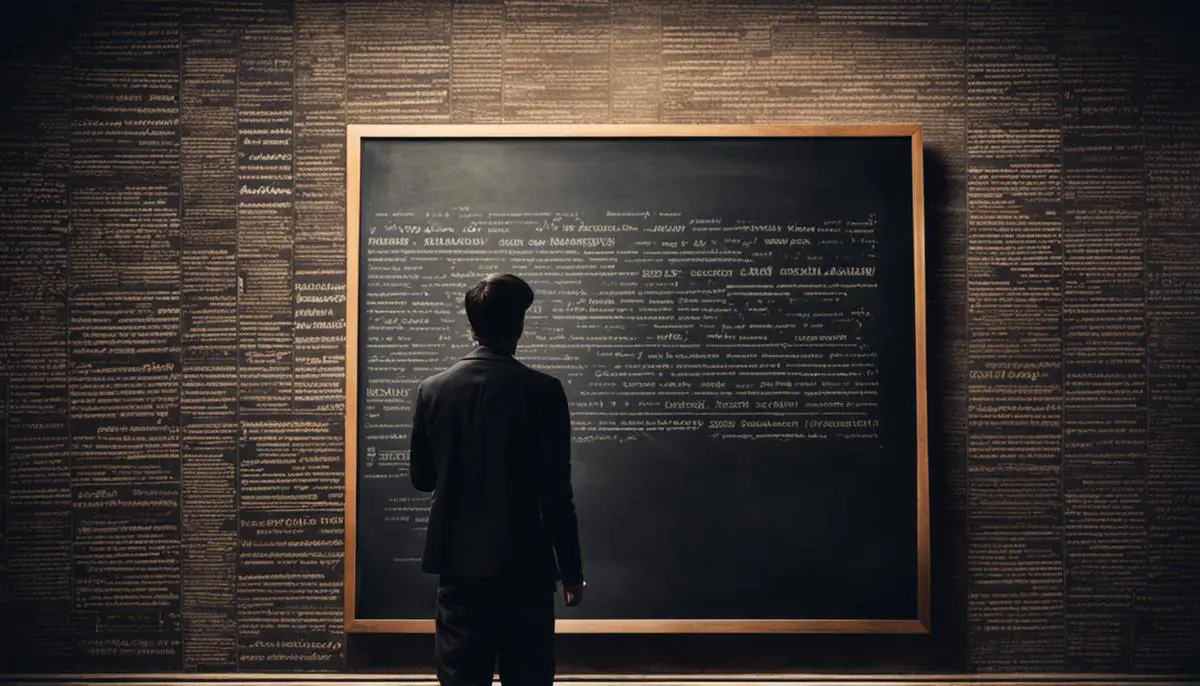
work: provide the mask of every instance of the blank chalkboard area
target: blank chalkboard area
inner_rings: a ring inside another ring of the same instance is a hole
[[[537,292],[517,358],[562,379],[573,411],[573,476],[589,594],[581,607],[557,610],[563,619],[916,619],[918,611],[917,372],[912,139],[908,136],[762,137],[362,139],[360,177],[357,495],[355,619],[427,619],[433,616],[436,579],[419,571],[429,500],[408,484],[407,449],[415,384],[466,354],[472,345],[461,302],[465,290],[487,272],[515,272]]]

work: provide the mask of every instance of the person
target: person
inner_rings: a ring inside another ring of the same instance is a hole
[[[439,575],[435,630],[435,654],[439,683],[446,685],[489,685],[498,659],[500,680],[505,686],[551,685],[554,677],[554,598],[561,580],[565,605],[577,606],[583,598],[584,582],[570,467],[570,417],[563,385],[557,378],[526,366],[513,357],[524,328],[525,313],[535,296],[527,282],[512,274],[493,274],[476,283],[465,295],[464,305],[477,347],[447,369],[422,381],[417,388],[410,445],[410,477],[415,489],[434,493],[422,562],[423,571]]]

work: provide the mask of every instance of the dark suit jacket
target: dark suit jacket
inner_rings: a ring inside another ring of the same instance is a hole
[[[410,475],[416,489],[434,493],[422,567],[424,571],[458,579],[521,580],[574,583],[582,581],[582,563],[570,475],[570,424],[568,407],[562,384],[552,376],[531,369],[503,352],[480,346],[446,370],[422,381],[417,391],[410,448]]]

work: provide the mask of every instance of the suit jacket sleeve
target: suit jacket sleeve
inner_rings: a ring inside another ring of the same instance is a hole
[[[436,463],[429,447],[426,425],[427,408],[422,393],[422,386],[418,385],[413,416],[413,424],[410,436],[410,449],[409,454],[410,478],[413,486],[419,491],[430,492],[434,490],[437,480]]]
[[[539,497],[544,525],[554,547],[564,585],[578,584],[583,578],[581,553],[571,479],[570,452],[570,420],[567,400],[561,382],[555,379],[546,393],[543,415],[544,422],[542,434]]]

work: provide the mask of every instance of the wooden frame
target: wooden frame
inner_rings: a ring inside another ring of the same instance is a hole
[[[894,672],[890,673],[840,673],[602,674],[588,673],[555,675],[555,683],[583,686],[614,686],[621,684],[644,686],[746,686],[750,684],[782,686],[962,686],[966,684],[997,686],[1050,685],[1097,686],[1151,685],[1176,686],[1198,683],[1194,675],[1106,673],[955,673],[913,674]],[[16,686],[46,686],[52,684],[67,686],[110,686],[115,683],[127,686],[189,686],[193,684],[219,684],[223,686],[297,686],[301,684],[375,686],[434,686],[439,684],[436,676],[429,674],[385,673],[196,673],[125,673],[71,674],[21,673],[4,675],[4,683]]]
[[[346,390],[345,415],[345,504],[344,627],[347,632],[380,633],[434,633],[434,620],[399,620],[357,619],[354,615],[356,604],[355,570],[357,535],[357,468],[359,255],[361,192],[361,151],[364,138],[590,138],[687,137],[909,137],[912,142],[913,204],[913,253],[915,317],[917,453],[916,475],[917,509],[917,618],[901,620],[859,619],[743,620],[559,619],[556,631],[569,633],[928,633],[931,629],[931,593],[926,358],[925,255],[923,193],[923,144],[920,126],[911,124],[787,125],[648,125],[348,125],[346,144],[347,213]]]

